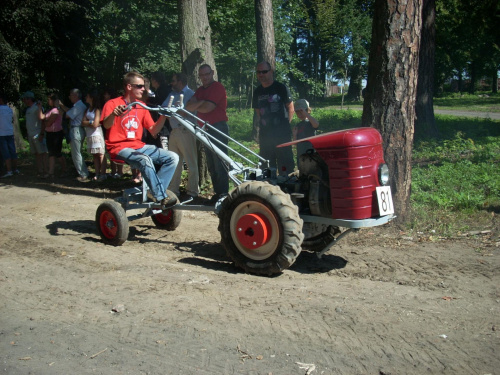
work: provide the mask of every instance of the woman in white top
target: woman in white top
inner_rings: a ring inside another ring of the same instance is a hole
[[[101,125],[101,107],[99,103],[99,96],[97,91],[92,91],[86,95],[86,103],[90,104],[83,118],[82,125],[85,129],[86,133],[88,152],[93,155],[93,158],[95,170],[95,175],[94,180],[98,180],[101,181],[106,179],[106,163],[104,163],[105,147],[104,136]]]

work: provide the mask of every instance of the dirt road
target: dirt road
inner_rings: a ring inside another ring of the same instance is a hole
[[[11,180],[0,180],[0,344],[1,374],[365,374],[500,374],[500,254],[497,217],[492,216],[492,226],[484,232],[451,240],[440,240],[431,233],[406,234],[392,228],[363,230],[343,240],[320,261],[311,253],[303,252],[292,268],[275,277],[260,277],[244,274],[234,267],[219,244],[218,218],[210,213],[185,213],[180,227],[174,233],[157,230],[149,218],[132,222],[129,240],[121,247],[106,246],[99,241],[94,222],[95,210],[102,200],[114,193],[91,184],[78,185],[68,180],[56,180],[53,184],[19,175]]]

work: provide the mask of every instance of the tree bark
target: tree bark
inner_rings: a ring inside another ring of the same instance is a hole
[[[275,43],[274,30],[273,15],[272,0],[255,0],[256,33],[257,35],[257,62],[266,61],[270,63],[273,70],[275,69]]]
[[[182,70],[188,77],[188,83],[189,87],[196,89],[201,83],[198,77],[198,70],[201,65],[206,63],[211,66],[214,71],[214,79],[217,80],[217,73],[211,45],[211,30],[208,19],[206,0],[178,0],[179,16],[179,22],[181,34],[181,48]]]
[[[439,137],[439,132],[435,120],[433,105],[434,85],[435,42],[435,17],[436,13],[435,4],[435,0],[423,0],[421,45],[420,48],[416,106],[415,138],[435,138]]]
[[[422,5],[420,0],[375,0],[367,86],[363,110],[362,125],[377,128],[382,134],[385,159],[389,167],[391,175],[391,186],[394,203],[399,222],[404,222],[408,217],[410,204],[412,147],[415,116],[415,107],[418,72],[418,58],[420,43]]]
[[[217,80],[217,72],[212,51],[211,38],[211,30],[208,19],[206,0],[178,0],[179,16],[179,22],[181,33],[181,48],[182,70],[188,77],[188,86],[194,90],[202,84],[198,77],[198,69],[203,64],[209,64],[214,71],[214,79]],[[198,141],[198,157],[199,181],[200,187],[206,185],[209,174],[203,147]]]

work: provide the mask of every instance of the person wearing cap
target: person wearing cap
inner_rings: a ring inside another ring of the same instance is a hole
[[[36,102],[34,93],[31,91],[26,91],[22,96],[23,103],[26,107],[26,111],[25,115],[26,121],[27,135],[31,153],[35,155],[37,169],[39,178],[48,178],[49,174],[48,151],[43,131],[42,130],[42,122],[39,117],[39,110]]]
[[[20,172],[17,169],[17,153],[16,153],[14,137],[13,113],[12,109],[8,106],[5,94],[0,91],[0,156],[5,161],[6,173],[0,176],[2,178],[10,177]]]
[[[70,118],[70,134],[71,142],[70,140],[72,158],[74,165],[79,176],[77,178],[79,181],[84,182],[88,181],[89,172],[82,154],[83,145],[86,134],[82,124],[83,117],[87,108],[81,99],[82,95],[80,90],[75,88],[75,89],[70,90],[69,98],[73,105],[71,108],[66,107],[61,101],[60,106],[63,111],[66,112],[66,116]]]
[[[290,124],[293,117],[294,109],[293,103],[289,89],[285,85],[274,80],[272,67],[268,62],[264,61],[257,65],[257,78],[260,84],[253,92],[252,106],[255,112],[254,117],[254,129],[258,134],[258,138],[260,149],[260,156],[269,161],[269,168],[277,168],[277,175],[286,177],[294,171],[294,160],[291,146],[279,148],[275,146],[291,141],[292,134]]]
[[[311,115],[311,110],[308,101],[304,99],[299,99],[294,103],[295,113],[300,121],[297,125],[295,125],[292,131],[293,136],[293,140],[298,140],[310,137],[316,135],[316,130],[319,126],[319,122]],[[297,143],[297,166],[301,155],[307,152],[308,149],[314,149],[311,143],[307,141],[303,142]]]

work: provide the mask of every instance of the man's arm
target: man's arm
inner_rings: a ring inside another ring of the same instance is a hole
[[[163,127],[165,123],[166,119],[166,116],[160,115],[159,119],[157,120],[155,124],[148,129],[148,130],[153,137],[156,137]]]
[[[112,127],[116,116],[122,116],[125,111],[126,107],[125,105],[117,105],[119,106],[115,107],[111,113],[103,119],[102,124],[106,130]]]
[[[256,108],[257,109],[254,109],[253,121],[252,136],[254,140],[258,142],[259,141],[260,119],[260,110]]]
[[[197,111],[201,113],[208,113],[212,111],[216,108],[216,104],[210,101],[205,100],[201,100],[199,101],[193,96],[188,102],[185,107],[188,111],[192,112]]]
[[[286,109],[287,107],[289,123],[291,123],[293,119],[293,116],[295,112],[294,110],[294,106],[293,102],[292,102],[285,104]]]

